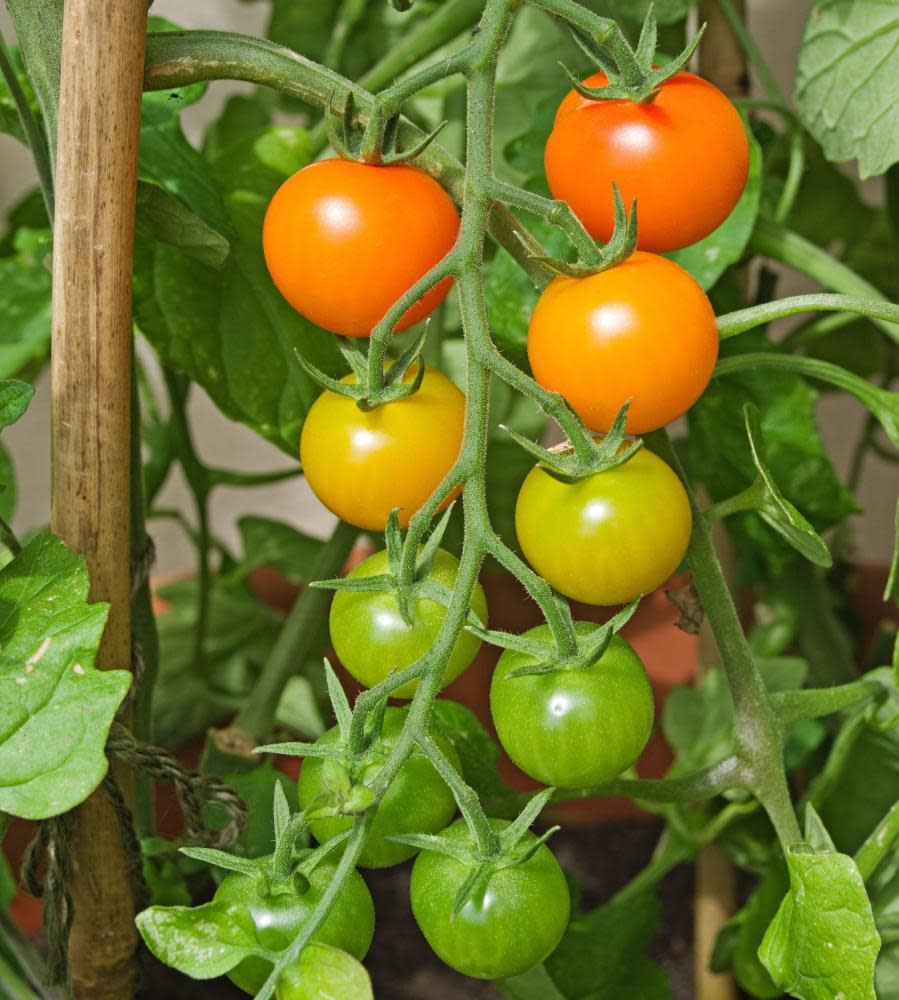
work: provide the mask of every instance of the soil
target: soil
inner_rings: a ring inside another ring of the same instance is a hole
[[[365,964],[371,974],[376,1000],[498,1000],[500,995],[491,985],[462,977],[443,965],[428,948],[415,923],[408,904],[409,864],[393,869],[365,873],[374,898],[378,920],[374,943]],[[649,859],[661,827],[653,821],[619,821],[592,828],[561,830],[553,837],[552,847],[561,863],[581,883],[583,908],[599,906],[644,866]],[[661,885],[662,920],[650,954],[662,965],[671,980],[673,1000],[692,999],[693,872],[687,865],[672,872]],[[141,1000],[233,1000],[246,996],[225,980],[193,983],[147,957]]]

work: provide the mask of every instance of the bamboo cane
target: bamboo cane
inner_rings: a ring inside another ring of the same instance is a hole
[[[131,334],[131,287],[138,143],[147,8],[146,0],[66,0],[61,64],[53,269],[52,409],[52,528],[69,546],[85,556],[91,579],[91,600],[110,602],[110,615],[96,665],[102,669],[128,667],[131,661],[129,518]],[[76,810],[70,847],[73,860],[71,892],[75,914],[69,949],[75,997],[93,1000],[122,1000],[134,994],[135,904],[119,823],[101,789]],[[127,798],[129,791],[127,774],[116,775]]]

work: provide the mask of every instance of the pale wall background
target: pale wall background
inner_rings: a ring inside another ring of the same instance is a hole
[[[20,532],[49,521],[49,390],[47,377],[42,377],[33,403],[20,423],[4,432],[4,440],[12,453],[19,486],[19,504],[13,526]],[[333,520],[299,479],[261,490],[217,490],[213,500],[214,533],[236,548],[236,520],[244,513],[256,513],[290,521],[315,534],[325,534]],[[191,415],[199,453],[207,462],[250,471],[290,466],[290,459],[243,427],[224,418],[200,389],[194,391]],[[747,0],[751,27],[784,90],[791,93],[793,67],[811,0]],[[892,545],[892,520],[899,479],[894,466],[870,460],[860,490],[865,513],[858,520],[858,554],[863,560],[888,561]],[[206,27],[260,34],[265,28],[267,3],[249,4],[231,0],[155,0],[152,13],[170,17],[186,27]],[[823,401],[818,411],[829,447],[840,468],[845,469],[863,417],[861,407],[849,398],[830,398]],[[8,136],[0,136],[0,213],[35,183],[28,152]],[[157,573],[181,572],[191,568],[192,551],[177,526],[155,521],[152,530],[158,551]],[[189,136],[199,136],[206,121],[215,116],[224,100],[245,85],[218,82],[201,104],[187,109],[184,119]],[[192,518],[191,500],[178,470],[170,478],[158,500],[160,506],[180,508]],[[782,294],[790,294],[810,288],[798,277],[786,276]],[[0,28],[8,40],[13,34],[5,8],[0,9]],[[871,198],[880,196],[876,182],[870,189]]]

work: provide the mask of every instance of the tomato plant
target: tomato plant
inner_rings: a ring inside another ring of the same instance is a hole
[[[612,185],[616,183],[628,203],[635,198],[639,206],[639,248],[660,253],[687,246],[707,236],[725,220],[735,206],[746,184],[749,162],[749,146],[741,118],[726,96],[710,83],[690,73],[680,72],[661,84],[651,101],[615,100],[595,101],[572,89],[559,106],[545,152],[546,177],[554,196],[569,203],[594,238],[608,241],[614,228]],[[609,83],[607,74],[600,72],[585,79],[583,87],[600,89]]]
[[[389,307],[453,247],[458,229],[458,215],[451,199],[433,178],[409,165],[375,166],[338,159],[317,162],[297,172],[278,189],[267,210],[262,236],[266,262],[275,284],[291,305],[310,320],[334,333],[352,336],[368,336]],[[430,290],[400,318],[396,328],[403,330],[427,316],[449,292],[448,280]]]
[[[433,597],[419,596],[415,598],[412,623],[407,622],[403,617],[397,595],[388,591],[361,591],[341,590],[336,593],[330,611],[330,634],[334,649],[341,662],[353,677],[368,688],[385,680],[391,672],[411,665],[426,653],[435,640],[446,617],[446,607]],[[469,666],[481,645],[480,639],[464,631],[458,638],[444,670],[441,687],[448,685]],[[458,576],[458,559],[439,549],[428,577],[429,581],[443,589],[447,599],[451,594]],[[349,574],[349,580],[381,576],[388,568],[388,552],[382,551],[366,559]],[[481,622],[487,620],[487,604],[483,589],[477,585],[468,605]],[[418,685],[418,681],[410,681],[391,692],[395,698],[411,698]]]
[[[507,649],[496,664],[490,691],[491,713],[500,743],[513,762],[530,776],[546,784],[566,788],[586,788],[608,783],[637,761],[651,734],[654,712],[652,692],[644,666],[630,645],[616,634],[601,655],[585,665],[543,673],[514,675],[516,671],[536,665],[536,657]],[[552,638],[548,626],[538,626],[524,634],[533,641]],[[588,634],[600,626],[577,622],[578,633]]]
[[[16,879],[0,877],[0,991],[22,1000],[61,994],[113,1000],[134,996],[137,935],[157,959],[151,993],[182,996],[185,977],[232,980],[261,1000],[459,992],[459,972],[508,997],[674,997],[693,960],[659,916],[661,882],[714,847],[739,873],[732,915],[716,929],[695,920],[695,950],[754,997],[899,997],[896,610],[899,588],[893,507],[899,427],[899,241],[893,4],[805,0],[776,11],[786,49],[792,17],[809,14],[789,92],[767,30],[756,40],[732,0],[708,4],[709,28],[691,35],[695,1],[473,0],[247,4],[196,31],[153,17],[135,0],[6,0],[17,44],[0,41],[0,131],[31,150],[36,185],[6,211],[0,245],[0,617],[0,830],[11,865],[45,914],[40,950],[29,939]],[[633,800],[648,825],[597,839],[566,830],[573,805],[593,811],[604,797]],[[378,900],[409,903],[423,933],[391,948],[398,925],[380,901],[378,944],[364,868]],[[35,470],[35,428],[52,400],[52,477]],[[854,558],[883,562],[874,605]],[[270,18],[263,38],[233,30],[242,14]],[[700,648],[704,668],[691,684],[678,650]],[[501,750],[530,777],[513,789]],[[784,295],[789,271],[810,284],[806,294]],[[34,391],[52,348],[48,392]]]
[[[645,433],[672,423],[697,401],[711,378],[717,357],[718,337],[712,305],[695,280],[676,264],[664,258],[639,251],[617,266],[585,278],[557,277],[542,294],[531,317],[528,333],[528,356],[535,378],[549,390],[560,393],[591,430],[608,432],[622,406],[630,399],[626,426],[629,433]]]
[[[423,850],[413,866],[410,890],[412,911],[427,941],[445,963],[466,975],[483,979],[502,979],[523,973],[544,959],[558,944],[567,924],[570,906],[568,887],[561,869],[548,848],[540,844],[532,834],[525,834],[520,850],[534,852],[522,862],[486,871],[472,886],[470,895],[459,908],[459,893],[476,866],[449,854]],[[465,822],[458,821],[442,833],[448,841],[463,843],[471,837]],[[495,820],[490,823],[494,832],[507,829],[507,823]]]
[[[516,530],[523,553],[538,573],[563,595],[591,604],[606,605],[623,604],[662,585],[674,573],[685,556],[690,538],[692,517],[687,496],[674,471],[661,459],[644,448],[622,465],[573,483],[567,482],[538,465],[526,476],[516,503]]]

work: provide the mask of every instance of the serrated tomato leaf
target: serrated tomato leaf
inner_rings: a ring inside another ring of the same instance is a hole
[[[85,799],[101,782],[109,766],[104,750],[109,728],[132,680],[128,670],[95,670],[94,662],[107,617],[107,605],[87,603],[89,580],[83,558],[69,551],[58,537],[43,531],[0,571],[0,734],[0,810],[25,818],[41,819],[67,811]]]
[[[796,97],[800,118],[831,161],[858,160],[861,178],[879,175],[899,159],[899,21],[896,17],[896,4],[890,0],[819,0],[810,11],[797,68]]]
[[[244,906],[219,903],[213,901],[196,907],[176,907],[153,906],[140,913],[136,919],[137,926],[150,951],[162,962],[195,979],[211,979],[225,974],[247,957],[265,952],[258,943],[251,913]]]

